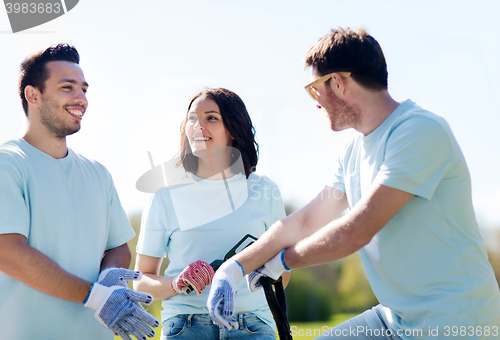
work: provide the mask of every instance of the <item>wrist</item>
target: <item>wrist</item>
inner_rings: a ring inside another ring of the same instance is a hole
[[[174,276],[170,282],[170,286],[172,290],[175,294],[178,294],[182,292],[177,286],[177,280],[178,276]]]
[[[86,297],[84,301],[83,302],[84,306],[87,303],[89,298],[91,294],[91,292],[93,288],[95,283],[93,283],[90,285],[90,289],[89,287],[88,292]]]
[[[289,271],[292,269],[290,268],[286,265],[284,257],[286,250],[287,249],[285,249],[281,251],[280,256],[282,264],[285,270],[285,271]]]
[[[83,306],[93,309],[97,311],[101,309],[102,305],[104,304],[111,294],[115,289],[112,287],[106,287],[96,282],[96,283],[92,284],[89,294]]]
[[[231,277],[236,281],[238,281],[242,279],[244,275],[244,270],[240,263],[237,261],[233,259],[228,259],[218,270],[222,269],[222,272]]]

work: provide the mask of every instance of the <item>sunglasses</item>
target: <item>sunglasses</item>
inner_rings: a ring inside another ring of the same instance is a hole
[[[321,77],[317,79],[309,84],[305,86],[306,91],[310,94],[313,99],[317,101],[319,97],[319,93],[318,93],[317,89],[314,88],[315,85],[325,82],[331,78],[332,78],[333,74],[336,73],[345,78],[349,77],[351,74],[351,72],[345,72],[341,71],[343,72],[334,72]]]

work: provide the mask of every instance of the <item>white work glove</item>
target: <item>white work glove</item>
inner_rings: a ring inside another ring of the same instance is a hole
[[[285,266],[283,257],[285,250],[283,250],[275,256],[270,260],[263,266],[245,276],[249,290],[253,292],[258,290],[262,288],[262,285],[260,283],[260,277],[266,276],[276,280],[281,276],[283,272],[292,270]]]
[[[191,286],[193,288],[197,295],[200,295],[207,285],[210,285],[215,274],[213,269],[210,264],[200,260],[190,263],[178,276],[176,276],[171,282],[171,286],[174,291],[178,293],[182,293],[183,292],[188,294],[186,290],[182,288]]]
[[[118,268],[112,267],[106,269],[101,272],[98,278],[97,282],[102,285],[108,287],[115,286],[115,285],[119,286],[120,285],[124,287],[128,287],[128,281],[133,281],[142,279],[142,273],[138,271],[133,271],[123,268]]]
[[[214,324],[218,326],[223,327],[228,330],[238,329],[238,322],[232,318],[234,310],[234,301],[237,291],[237,281],[243,278],[244,272],[240,264],[236,260],[230,259],[221,265],[216,272],[212,281],[211,289],[207,301],[207,308]]]
[[[133,281],[142,279],[142,273],[138,271],[133,271],[123,268],[110,267],[101,272],[96,283],[106,287],[121,286],[128,289],[128,283],[131,279]],[[129,335],[134,335],[138,339],[145,338],[127,322],[126,324],[119,323],[112,327],[110,327],[114,334],[128,340],[132,340]],[[132,302],[136,305],[137,309],[146,313],[147,313],[139,301]],[[137,327],[142,328],[141,324],[137,324]],[[130,321],[133,323],[136,321]],[[142,333],[146,334],[148,333],[144,332]],[[153,335],[154,337],[154,330]]]
[[[115,286],[107,287],[97,282],[92,285],[86,300],[84,302],[84,306],[96,310],[94,316],[103,326],[112,330],[115,334],[120,336],[126,340],[132,340],[131,335],[135,336],[138,339],[146,340],[146,337],[153,337],[155,333],[152,327],[159,327],[159,321],[145,310],[139,303],[150,304],[153,300],[152,296],[148,294],[137,292],[122,286]]]

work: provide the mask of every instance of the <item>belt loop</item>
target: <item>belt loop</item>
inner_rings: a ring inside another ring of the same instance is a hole
[[[243,315],[245,314],[241,313],[240,312],[238,319],[239,317],[239,329],[243,329],[244,327]]]
[[[186,325],[188,326],[186,327],[191,327],[191,324],[192,320],[191,320],[193,316],[193,314],[189,314],[187,320]]]

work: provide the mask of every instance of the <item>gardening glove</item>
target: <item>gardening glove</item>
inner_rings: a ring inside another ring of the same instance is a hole
[[[228,330],[238,329],[238,322],[232,318],[234,307],[234,299],[237,292],[237,281],[243,278],[244,272],[242,266],[235,260],[229,259],[220,266],[215,275],[212,281],[212,286],[208,297],[207,306],[211,317],[214,324],[218,326],[223,327]]]
[[[187,290],[183,290],[183,287],[187,287],[191,286],[193,288],[197,295],[200,295],[207,285],[210,285],[214,276],[214,271],[210,264],[200,260],[190,263],[178,276],[176,276],[171,282],[171,286],[174,291],[178,293],[182,293],[183,292],[187,294]]]
[[[121,286],[115,286],[107,287],[96,282],[91,287],[89,294],[84,302],[84,306],[96,310],[94,316],[104,327],[109,328],[117,335],[119,335],[124,339],[129,340],[129,334],[135,336],[139,339],[146,340],[146,337],[153,337],[155,333],[151,327],[159,327],[159,321],[151,315],[147,313],[140,303],[150,304],[153,300],[151,295],[134,291]]]
[[[283,250],[270,260],[263,266],[245,276],[249,290],[253,292],[262,288],[262,286],[260,283],[260,278],[264,276],[269,277],[276,280],[281,276],[283,272],[292,270],[285,266],[283,257],[285,250]]]
[[[108,268],[102,271],[99,276],[97,282],[105,287],[118,286],[128,287],[128,281],[132,280],[133,281],[142,279],[142,273],[138,271],[133,271],[123,268],[117,268],[111,267],[113,268]]]

